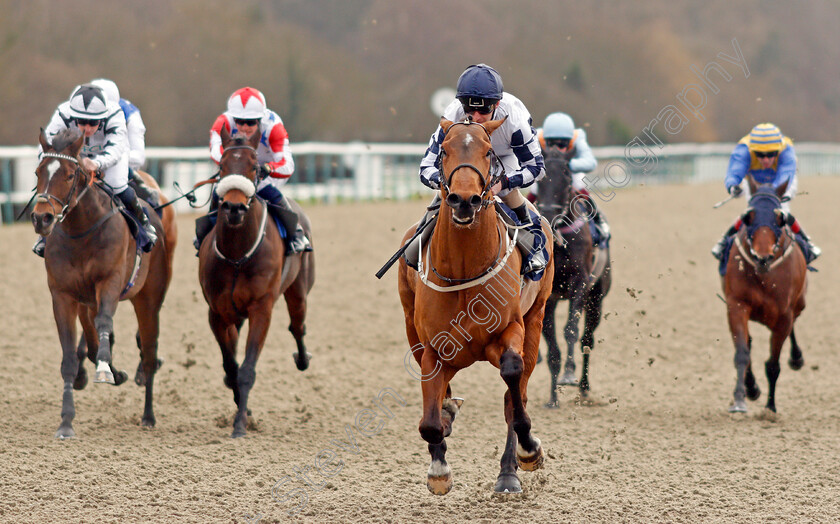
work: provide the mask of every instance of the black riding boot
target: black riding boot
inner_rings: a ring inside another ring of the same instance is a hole
[[[592,218],[602,237],[602,242],[607,242],[611,238],[610,227],[605,217],[598,207],[593,198],[588,194],[584,194],[589,204],[594,212]]]
[[[272,187],[270,203],[280,209],[280,218],[287,230],[287,254],[295,254],[313,250],[310,242],[301,226],[297,212],[292,209],[287,200],[279,191]],[[258,193],[266,199],[267,188],[272,186],[268,186]]]
[[[138,221],[150,239],[150,243],[146,247],[145,251],[149,252],[157,241],[157,233],[143,210],[141,205],[134,190],[129,186],[127,189],[117,195],[126,207]]]
[[[194,247],[198,251],[204,238],[206,237],[215,225],[215,220],[219,204],[219,198],[214,191],[212,192],[210,206],[208,214],[200,217],[195,222],[195,235],[193,243]],[[199,256],[197,252],[195,256]]]
[[[129,179],[131,184],[135,189],[137,196],[148,202],[153,208],[157,208],[160,204],[157,191],[154,190],[147,185],[137,172],[137,171],[130,167],[129,172]]]

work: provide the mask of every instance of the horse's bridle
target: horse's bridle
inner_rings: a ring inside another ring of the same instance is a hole
[[[237,149],[243,149],[250,150],[256,157],[257,153],[255,148],[249,145],[234,145],[226,148],[222,151],[222,158],[229,151]],[[250,206],[256,194],[257,181],[254,183],[255,189],[254,195],[251,195],[248,199],[245,205],[246,211],[250,209]],[[226,173],[225,176],[234,175],[244,176],[242,177],[248,178],[245,174],[232,172],[230,173]],[[259,163],[256,163],[255,170],[259,171]],[[257,177],[258,173],[255,174],[255,180]],[[220,180],[224,177],[220,176],[219,179]],[[221,157],[220,159],[220,165],[221,163]]]
[[[73,162],[76,166],[73,176],[74,176],[73,182],[66,198],[66,202],[49,193],[39,193],[35,195],[36,202],[44,202],[49,203],[55,213],[55,207],[52,202],[52,199],[62,206],[61,211],[55,214],[58,223],[62,223],[71,210],[71,200],[77,188],[82,168],[78,159],[68,155],[57,153],[45,152],[41,156],[52,158],[67,160]],[[86,185],[85,187],[76,199],[76,203],[85,195],[90,186]],[[49,188],[49,179],[46,187]]]
[[[497,161],[501,167],[502,165],[491,146],[489,151],[492,158],[486,176],[474,165],[470,163],[463,163],[458,165],[452,169],[447,177],[441,162],[441,187],[447,192],[447,201],[451,191],[450,186],[452,178],[457,170],[464,168],[468,168],[476,172],[480,179],[483,189],[479,197],[481,200],[480,204],[481,208],[487,207],[494,202],[493,198],[485,198],[500,177],[505,175],[503,171],[495,177],[491,176],[493,160]],[[486,128],[478,122],[457,122],[450,126],[440,143],[442,144],[449,132],[457,125],[462,125],[466,126],[473,125],[479,125],[485,133],[489,139],[490,135]]]

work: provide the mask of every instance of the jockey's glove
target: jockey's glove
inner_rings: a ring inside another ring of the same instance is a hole
[[[734,185],[729,188],[729,194],[736,198],[740,196],[743,192],[743,190],[740,185]]]

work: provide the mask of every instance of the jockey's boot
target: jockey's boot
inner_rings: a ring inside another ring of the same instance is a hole
[[[44,259],[44,254],[46,241],[45,237],[39,235],[38,239],[34,245],[33,244],[32,251],[38,256]]]
[[[720,260],[728,238],[733,235],[737,232],[736,226],[731,226],[724,234],[723,236],[713,248],[712,247],[711,253],[716,259]]]
[[[607,242],[611,237],[610,227],[605,217],[598,207],[597,205],[588,192],[585,193],[581,192],[586,198],[594,211],[592,218],[596,228],[601,232],[602,242]]]
[[[287,245],[286,253],[287,255],[310,251],[313,251],[310,241],[306,236],[298,217],[293,224],[287,218],[293,215],[297,218],[297,212],[293,210],[284,195],[278,190],[272,186],[268,185],[258,191],[259,196],[265,198],[269,203],[282,209],[285,213],[281,220],[287,231],[287,237],[286,241]]]
[[[522,225],[528,225],[532,224],[530,216],[528,212],[528,208],[527,204],[523,204],[518,207],[512,209],[518,219]]]
[[[149,252],[157,241],[157,233],[143,210],[141,205],[134,190],[130,186],[125,190],[117,195],[126,207],[138,221],[150,239],[150,243],[146,247],[145,251]]]
[[[800,226],[800,231],[798,233],[807,244],[810,250],[813,257],[809,263],[817,259],[821,254],[821,248],[820,248],[812,242],[810,238]]]
[[[524,276],[528,277],[534,273],[544,270],[547,264],[547,261],[543,253],[544,249],[536,249],[533,253],[526,265],[524,271],[522,272]]]

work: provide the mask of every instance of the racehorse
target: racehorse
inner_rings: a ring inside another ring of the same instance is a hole
[[[165,214],[163,224],[154,212],[148,214],[159,235],[159,240],[147,255],[137,247],[126,221],[119,217],[120,208],[111,195],[95,177],[81,166],[79,156],[85,137],[75,129],[59,132],[49,145],[42,129],[39,139],[44,154],[37,168],[37,194],[31,217],[36,232],[46,238],[45,263],[55,319],[63,354],[61,369],[64,385],[60,425],[56,434],[57,439],[75,436],[72,424],[75,414],[73,389],[83,389],[88,381],[84,365],[84,344],[76,345],[76,317],[80,319],[90,359],[96,363],[95,382],[119,385],[127,380],[126,372],[117,370],[112,363],[112,350],[114,343],[113,316],[120,300],[131,300],[137,317],[142,374],[136,377],[146,388],[144,413],[141,422],[146,428],[156,424],[152,406],[154,374],[158,365],[157,357],[159,326],[159,313],[171,278],[176,232],[173,213]]]
[[[505,119],[481,123],[440,121],[445,137],[442,142],[441,192],[442,204],[436,226],[425,252],[422,247],[417,271],[410,269],[402,258],[398,276],[400,298],[404,310],[407,336],[414,357],[422,371],[423,414],[419,426],[421,437],[427,441],[432,460],[427,477],[427,485],[432,494],[445,495],[453,485],[451,470],[445,459],[447,437],[463,400],[452,397],[449,382],[458,371],[480,360],[487,360],[498,369],[507,387],[504,410],[508,431],[499,475],[494,488],[495,492],[519,492],[522,488],[515,469],[534,470],[542,466],[544,456],[540,441],[531,434],[531,422],[526,410],[528,381],[536,363],[544,306],[552,284],[547,277],[520,288],[521,255],[510,239],[493,206],[491,166],[493,156],[490,137]],[[404,235],[403,244],[414,234],[415,225]],[[550,236],[549,224],[543,224],[546,239]],[[551,275],[552,267],[550,258],[546,273]]]
[[[786,189],[786,183],[775,191],[768,185],[757,186],[752,179],[748,178],[752,196],[748,208],[741,216],[744,226],[734,239],[735,249],[730,249],[723,285],[726,300],[729,326],[735,348],[735,363],[737,378],[733,402],[729,408],[729,412],[747,412],[745,397],[755,401],[761,394],[751,368],[751,339],[748,328],[748,320],[757,321],[771,330],[770,357],[764,364],[769,386],[766,410],[775,414],[775,389],[780,370],[779,359],[784,341],[790,336],[791,342],[790,368],[799,370],[804,363],[801,350],[796,342],[793,328],[795,322],[805,307],[805,298],[807,287],[805,258],[794,239],[781,208],[781,197]]]
[[[220,180],[216,190],[220,200],[217,224],[203,241],[199,253],[199,278],[204,297],[209,306],[209,324],[222,352],[225,385],[233,390],[234,400],[238,407],[232,437],[246,436],[248,395],[256,379],[256,363],[268,333],[273,307],[280,295],[284,295],[291,321],[289,329],[295,338],[298,350],[294,355],[296,366],[301,371],[307,369],[310,359],[303,342],[305,332],[306,298],[314,283],[314,258],[311,251],[285,257],[284,241],[269,215],[269,207],[256,194],[258,164],[256,150],[261,136],[257,132],[249,139],[242,137],[232,138],[224,127],[221,134],[224,151],[220,162]],[[235,358],[240,329],[246,318],[249,324],[245,356],[240,367]],[[296,202],[290,200],[290,205],[299,214],[301,225],[311,240],[311,225]]]
[[[601,320],[602,303],[611,286],[611,267],[608,248],[594,249],[588,222],[590,205],[584,198],[573,197],[571,172],[568,168],[568,162],[559,150],[552,148],[545,153],[546,176],[537,185],[537,203],[541,214],[549,220],[554,230],[554,268],[552,292],[547,301],[542,331],[548,346],[547,358],[551,376],[550,399],[546,407],[558,407],[557,385],[579,385],[581,398],[587,397],[590,389],[589,376],[589,358],[595,342],[594,333]],[[555,324],[555,308],[559,300],[569,300],[569,311],[564,333],[567,349],[567,355],[563,376],[558,380],[562,356],[557,342]],[[583,367],[579,384],[575,375],[574,349],[579,337],[579,322],[582,312],[585,312],[584,332],[581,341],[581,351],[583,355]]]

